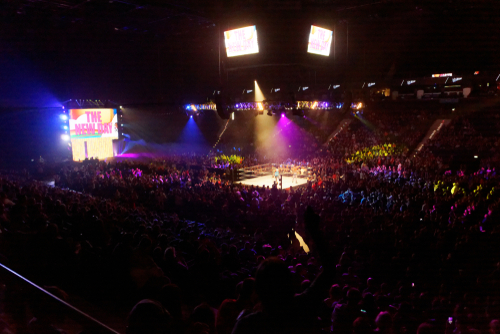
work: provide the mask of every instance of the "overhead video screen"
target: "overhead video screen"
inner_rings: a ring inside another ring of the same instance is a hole
[[[311,53],[325,56],[329,56],[330,52],[332,37],[332,31],[330,30],[319,27],[312,25],[308,43],[308,53]]]
[[[69,114],[69,121],[70,135],[71,139],[90,138],[101,138],[118,139],[117,117],[117,113],[116,109],[111,109],[99,108],[97,109],[70,109]]]
[[[224,32],[225,40],[226,52],[228,57],[240,56],[242,55],[259,53],[259,50],[257,36],[256,26],[250,26],[242,28],[226,31]]]

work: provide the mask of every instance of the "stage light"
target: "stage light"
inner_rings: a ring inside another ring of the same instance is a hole
[[[67,115],[66,115],[62,114],[64,115],[60,115],[60,119],[64,121],[67,121],[68,119]]]
[[[281,116],[283,119],[285,117],[285,113],[282,113]]]
[[[192,114],[190,117],[191,118],[193,118]]]
[[[61,137],[61,139],[65,141],[69,141],[70,140],[70,136],[67,134],[62,134]]]
[[[121,106],[118,108],[123,109],[123,107]]]
[[[234,120],[234,112],[232,112],[231,117],[232,120]]]
[[[63,128],[65,130],[69,129],[68,128],[68,126],[64,125]]]

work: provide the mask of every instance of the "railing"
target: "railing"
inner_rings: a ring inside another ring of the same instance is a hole
[[[75,307],[32,282],[6,266],[0,263],[0,269],[9,274],[9,277],[14,278],[28,286],[34,288],[33,293],[39,293],[46,297],[48,303],[55,303],[63,308],[64,314],[93,333],[107,333],[120,334],[120,333]]]
[[[271,164],[267,163],[268,164],[257,165],[255,166],[242,168],[238,170],[239,172],[239,177],[238,181],[241,180],[270,175],[271,175],[272,169],[272,168]]]
[[[290,164],[282,163],[284,164],[276,164],[272,164],[273,169],[273,173],[277,168],[279,170],[279,174],[283,176],[293,176],[294,172],[292,169],[292,165]],[[299,165],[295,166],[297,168],[296,172],[298,177],[301,178],[307,178],[311,173],[311,167],[308,165]]]
[[[236,181],[240,181],[242,180],[265,176],[270,176],[274,175],[274,171],[278,168],[280,175],[287,176],[293,176],[292,165],[284,163],[283,164],[271,163],[242,168],[238,170],[239,176]],[[300,169],[297,170],[297,176],[300,178],[307,178],[311,173],[311,166],[301,166],[297,165],[296,167]]]

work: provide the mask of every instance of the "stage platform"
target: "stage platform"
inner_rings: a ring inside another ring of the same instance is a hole
[[[271,188],[273,184],[275,179],[270,175],[260,177],[248,179],[237,182],[236,183],[240,184],[257,186],[261,187],[264,186],[268,186]],[[297,183],[292,183],[293,177],[283,176],[282,181],[283,182],[282,189],[289,189],[290,186],[295,187],[305,186],[307,183],[307,179],[303,178],[297,178]]]

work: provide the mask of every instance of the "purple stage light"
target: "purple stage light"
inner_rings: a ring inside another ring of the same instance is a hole
[[[283,112],[281,115],[282,118],[286,116],[285,115]]]

